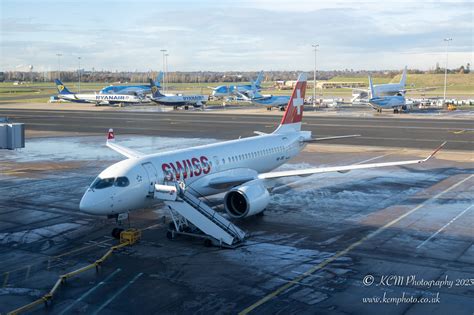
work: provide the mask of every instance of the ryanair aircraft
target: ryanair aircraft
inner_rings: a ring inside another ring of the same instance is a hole
[[[61,99],[67,100],[72,102],[85,103],[94,103],[97,105],[111,105],[129,103],[127,104],[133,103],[131,104],[144,103],[149,102],[149,100],[143,97],[137,95],[119,94],[77,94],[72,92],[58,79],[56,79],[55,82],[59,93],[58,96]]]

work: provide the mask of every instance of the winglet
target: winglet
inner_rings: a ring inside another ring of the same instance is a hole
[[[427,161],[433,157],[436,153],[442,149],[447,142],[448,141],[444,141],[441,145],[436,148],[428,157],[421,161],[423,161],[423,162]]]
[[[128,158],[140,158],[146,155],[142,153],[128,148],[115,143],[115,139],[114,132],[112,128],[110,128],[108,132],[107,137],[106,146],[110,148]]]
[[[111,142],[115,140],[114,132],[112,128],[111,127],[108,131],[107,140],[107,142]]]

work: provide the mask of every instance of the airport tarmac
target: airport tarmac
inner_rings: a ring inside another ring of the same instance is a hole
[[[91,270],[67,281],[48,307],[36,307],[35,314],[131,314],[183,313],[218,314],[349,314],[473,314],[474,306],[474,232],[472,135],[467,131],[456,134],[450,131],[471,128],[468,121],[403,120],[335,121],[306,118],[305,128],[319,130],[318,136],[354,133],[368,129],[377,137],[345,143],[311,145],[283,169],[417,158],[426,156],[445,138],[466,142],[444,150],[427,163],[414,166],[318,175],[276,181],[274,185],[272,200],[263,217],[252,217],[234,222],[251,234],[245,245],[234,250],[204,247],[201,240],[180,237],[170,242],[165,236],[170,218],[165,208],[147,209],[131,214],[131,226],[144,228],[142,240],[136,245],[119,250],[97,271]],[[122,158],[104,146],[103,129],[111,126],[119,130],[116,141],[145,152],[186,147],[271,129],[276,119],[248,116],[243,121],[231,115],[219,122],[215,116],[206,117],[193,113],[170,114],[164,117],[117,113],[96,115],[79,112],[69,114],[9,111],[8,115],[27,123],[30,137],[24,150],[0,152],[0,313],[8,312],[41,296],[50,290],[59,275],[83,266],[102,256],[116,241],[110,237],[113,221],[86,215],[78,211],[79,199],[100,170]],[[386,139],[395,131],[402,133],[404,139],[394,142]],[[220,208],[221,195],[211,199]],[[423,139],[412,142],[409,137]]]
[[[283,113],[279,111],[269,112],[262,108],[257,113],[243,109],[234,109],[226,111],[187,111],[141,112],[117,110],[96,110],[94,106],[87,105],[90,110],[27,109],[6,106],[0,108],[0,117],[8,117],[13,121],[25,123],[27,131],[55,132],[98,135],[103,134],[110,128],[114,128],[117,134],[131,134],[176,137],[213,137],[223,139],[231,139],[253,135],[253,131],[271,132],[277,127]],[[446,149],[453,150],[474,150],[473,116],[466,112],[459,117],[422,115],[415,118],[410,114],[404,115],[375,115],[374,111],[368,110],[369,116],[354,116],[350,112],[340,115],[322,112],[305,112],[303,128],[312,132],[315,137],[322,137],[343,135],[360,134],[359,138],[335,140],[331,143],[339,144],[432,149],[444,140],[448,141]]]

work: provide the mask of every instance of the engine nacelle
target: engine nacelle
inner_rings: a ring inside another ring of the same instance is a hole
[[[260,181],[255,181],[234,188],[227,193],[224,198],[224,204],[226,212],[233,218],[242,218],[258,214],[266,208],[270,200],[270,195],[268,191]]]

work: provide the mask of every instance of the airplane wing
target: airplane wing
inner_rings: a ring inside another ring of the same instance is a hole
[[[431,91],[436,89],[438,87],[422,87],[424,88],[420,88],[404,89],[400,91],[403,92],[412,92],[419,91],[417,92]]]
[[[348,138],[358,137],[361,135],[357,134],[352,135],[336,136],[327,137],[315,138],[314,138],[306,140],[303,140],[303,142],[308,143],[322,141],[339,139]]]
[[[214,178],[210,180],[207,186],[213,188],[219,189],[231,187],[239,185],[255,179],[255,176],[245,175],[241,176],[225,176]]]
[[[110,148],[128,158],[139,158],[145,155],[145,154],[125,147],[114,143],[115,139],[114,133],[113,129],[109,129],[107,139],[106,146]]]
[[[251,97],[250,97],[244,93],[237,91],[233,92],[239,97],[240,97],[245,101],[251,101]]]
[[[314,168],[297,170],[263,173],[258,175],[258,179],[269,179],[286,177],[293,176],[306,176],[314,174],[330,172],[339,172],[344,173],[353,170],[363,169],[384,167],[405,165],[422,163],[427,161],[435,155],[446,143],[445,141],[437,148],[425,159],[403,161],[391,162],[380,163],[360,164],[356,164],[345,166],[324,167],[320,168]]]

